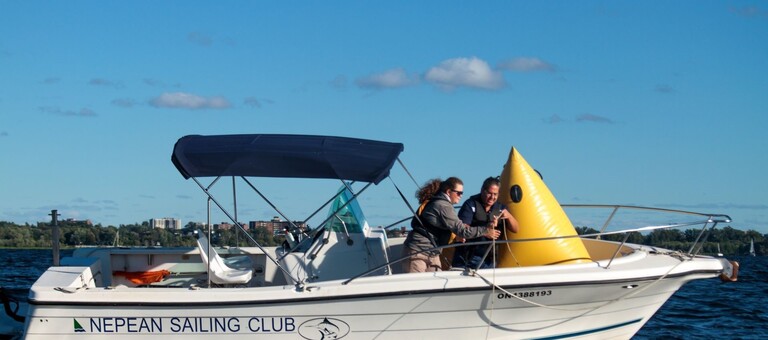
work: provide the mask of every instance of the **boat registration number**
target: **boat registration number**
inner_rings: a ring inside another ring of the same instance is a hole
[[[519,298],[524,298],[537,297],[548,296],[552,295],[552,290],[536,290],[532,291],[523,291],[508,293],[499,293],[497,296],[498,299],[510,299],[514,297]]]

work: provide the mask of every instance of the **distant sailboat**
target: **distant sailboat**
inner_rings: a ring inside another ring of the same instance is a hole
[[[717,255],[715,256],[722,257],[723,255],[722,251],[721,253],[720,245],[721,244],[717,243]]]
[[[749,254],[752,256],[756,256],[754,246],[754,239],[751,239],[750,243],[750,247]]]

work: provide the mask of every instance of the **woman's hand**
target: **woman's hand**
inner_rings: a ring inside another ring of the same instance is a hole
[[[500,231],[493,228],[488,228],[483,236],[487,237],[494,240],[498,238],[500,235]]]

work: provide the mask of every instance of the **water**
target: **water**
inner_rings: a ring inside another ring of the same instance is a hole
[[[768,312],[765,308],[768,304],[768,257],[729,257],[729,259],[739,261],[741,265],[738,283],[721,283],[719,279],[697,280],[682,287],[636,335],[633,339],[768,339]],[[0,268],[3,268],[0,277],[0,286],[20,298],[25,298],[30,286],[52,263],[52,253],[48,250],[18,250],[0,249]],[[62,257],[70,255],[72,251],[62,251]]]
[[[768,303],[768,257],[737,256],[727,258],[740,262],[739,282],[723,283],[719,279],[698,280],[688,283],[669,299],[647,324],[632,339],[768,339],[768,312],[765,308]]]
[[[48,250],[12,249],[0,249],[0,286],[8,293],[19,301],[25,301],[28,294],[29,289],[34,282],[52,263],[52,252]],[[6,314],[0,302],[0,339],[16,339],[18,336],[18,325],[11,320]],[[66,250],[61,252],[61,256],[71,256],[72,250]],[[20,308],[19,313],[23,312],[25,308]]]

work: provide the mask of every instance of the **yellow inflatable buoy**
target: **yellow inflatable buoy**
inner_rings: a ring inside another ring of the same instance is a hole
[[[519,223],[519,229],[517,233],[504,232],[503,238],[512,240],[578,235],[571,222],[539,175],[513,147],[501,176],[501,187],[499,191],[499,202],[506,205],[508,210]],[[591,262],[590,257],[583,243],[579,237],[537,241],[513,242],[499,245],[498,260],[498,267],[512,267]]]

